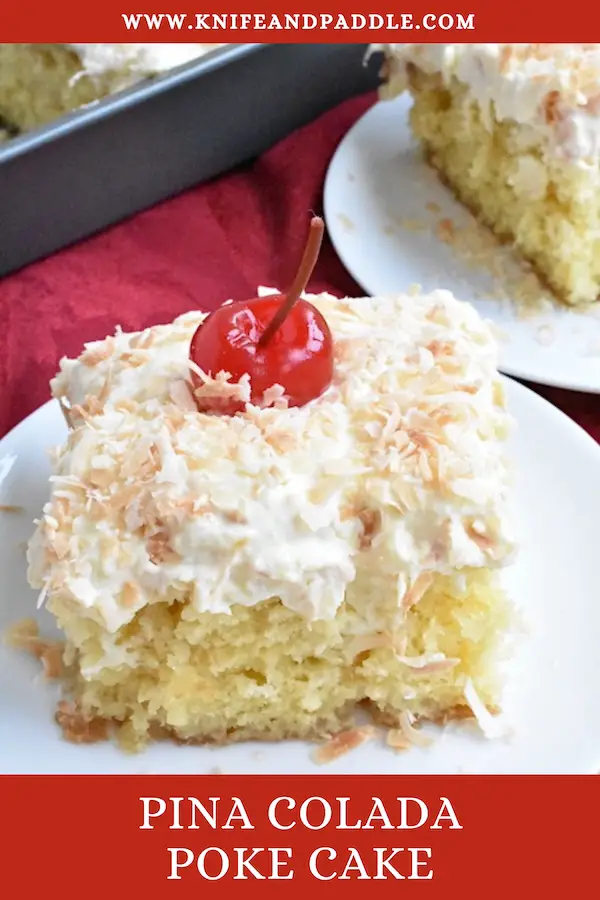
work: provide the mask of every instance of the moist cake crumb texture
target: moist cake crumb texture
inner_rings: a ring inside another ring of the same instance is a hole
[[[499,570],[512,559],[514,548],[509,501],[511,478],[504,442],[510,429],[491,331],[472,308],[442,290],[428,295],[339,300],[326,294],[306,297],[322,312],[334,335],[334,383],[321,397],[303,407],[289,408],[275,386],[263,407],[248,405],[244,414],[225,416],[198,413],[190,392],[189,344],[204,315],[194,312],[136,334],[121,333],[88,345],[78,360],[64,359],[51,387],[70,423],[68,438],[56,456],[50,496],[29,547],[29,576],[66,636],[64,662],[70,677],[58,718],[81,740],[104,735],[102,722],[116,724],[123,744],[134,749],[158,734],[197,744],[242,740],[323,739],[341,732],[360,742],[371,732],[352,730],[356,704],[368,704],[376,721],[393,728],[392,747],[418,742],[418,719],[439,721],[473,715],[473,695],[487,710],[498,711],[502,682],[500,671],[512,609],[499,581]],[[206,379],[207,390],[231,390],[226,378]]]
[[[422,144],[427,157],[463,203],[473,210],[503,239],[509,239],[562,300],[571,305],[592,303],[600,294],[600,44],[455,44],[425,45],[378,45],[385,53],[385,81],[381,96],[389,99],[409,88],[415,101],[410,114],[413,131]]]

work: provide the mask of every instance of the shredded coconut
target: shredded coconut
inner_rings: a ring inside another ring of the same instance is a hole
[[[317,749],[313,756],[314,761],[318,764],[327,764],[355,749],[366,741],[371,740],[375,734],[375,729],[371,726],[354,727],[336,734],[327,743]]]
[[[495,739],[506,736],[507,730],[505,724],[497,717],[491,714],[480,698],[471,679],[468,679],[465,685],[464,694],[466,700],[483,734],[490,739]]]

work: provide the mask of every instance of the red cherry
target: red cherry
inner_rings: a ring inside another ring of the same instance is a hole
[[[223,370],[231,374],[230,382],[237,382],[247,373],[251,380],[251,402],[261,404],[265,390],[276,384],[283,386],[289,406],[301,406],[318,397],[330,386],[333,376],[332,336],[324,317],[313,305],[299,297],[305,288],[316,262],[324,231],[323,221],[315,216],[312,221],[305,252],[295,280],[287,294],[270,296],[227,304],[212,312],[198,328],[191,341],[190,358],[202,371],[213,377]],[[195,397],[199,411],[232,414],[243,410],[243,404],[236,400],[216,400],[212,397]],[[193,388],[199,388],[203,383],[199,375],[192,371]]]

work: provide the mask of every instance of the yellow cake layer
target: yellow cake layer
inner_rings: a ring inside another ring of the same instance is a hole
[[[438,576],[420,601],[406,613],[405,621],[389,583],[371,584],[376,615],[368,625],[352,604],[363,589],[360,579],[350,587],[347,599],[333,620],[310,623],[274,599],[249,608],[235,606],[231,614],[197,613],[184,597],[147,606],[115,636],[120,649],[127,649],[135,666],[122,665],[75,676],[74,698],[85,719],[109,718],[121,724],[121,741],[132,748],[143,744],[157,729],[185,741],[219,743],[250,739],[323,738],[345,727],[357,702],[370,700],[391,725],[404,710],[427,719],[439,720],[470,715],[463,691],[470,678],[481,700],[491,709],[499,704],[498,660],[502,653],[501,637],[507,632],[511,607],[497,583],[497,574],[481,568],[455,576]],[[49,603],[68,639],[67,656],[76,672],[100,665],[115,638],[89,617],[79,617],[69,603],[56,594]],[[412,669],[398,659],[398,654],[410,657],[440,653],[459,660],[455,667],[439,673]]]
[[[462,201],[485,221],[500,237],[511,240],[524,257],[528,259],[561,299],[572,305],[593,302],[600,296],[600,195],[597,189],[596,171],[551,153],[536,130],[509,120],[484,124],[479,106],[466,87],[453,78],[446,86],[438,75],[428,74],[411,65],[410,86],[415,101],[410,115],[413,131],[422,144],[429,160]]]
[[[81,72],[81,61],[75,52],[60,44],[0,44],[0,114],[10,125],[24,131],[51,121],[68,112],[106,96],[115,89],[122,74],[108,73],[93,78]]]

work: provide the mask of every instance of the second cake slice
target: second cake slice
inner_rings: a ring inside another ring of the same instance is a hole
[[[500,44],[385,45],[385,81],[383,97],[394,97],[409,87],[414,99],[410,122],[430,161],[462,201],[501,237],[510,240],[564,302],[574,305],[596,301],[600,291],[600,45]]]

